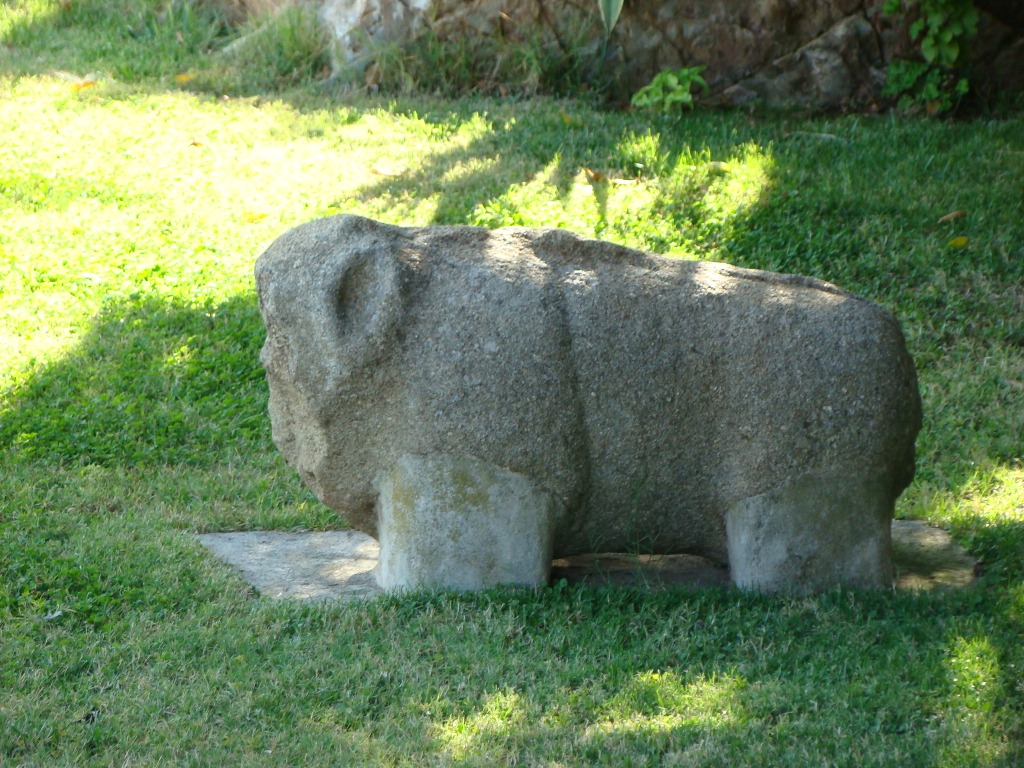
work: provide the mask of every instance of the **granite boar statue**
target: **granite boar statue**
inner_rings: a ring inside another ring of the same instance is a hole
[[[256,281],[267,337],[261,356],[269,384],[274,443],[321,500],[381,543],[377,580],[387,590],[421,587],[477,589],[500,583],[542,584],[554,558],[593,552],[691,553],[729,565],[734,583],[748,589],[811,591],[835,586],[884,587],[891,585],[890,526],[895,499],[911,480],[921,412],[915,370],[894,316],[863,299],[819,280],[660,257],[554,230],[394,227],[348,215],[307,223],[282,235],[256,262]]]

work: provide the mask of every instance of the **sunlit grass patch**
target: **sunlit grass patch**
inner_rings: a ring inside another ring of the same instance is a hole
[[[730,676],[710,679],[701,678],[687,681],[674,672],[659,672],[648,671],[633,676],[619,693],[612,696],[605,706],[603,723],[597,725],[596,730],[655,730],[687,724],[710,728],[727,726],[737,721],[741,716],[739,703],[746,683],[742,679]]]
[[[969,638],[958,637],[954,639],[947,661],[949,678],[951,685],[951,703],[957,712],[950,713],[953,717],[974,714],[983,714],[992,710],[996,699],[999,695],[999,663],[997,651],[985,637]]]
[[[951,640],[946,659],[949,693],[937,717],[942,736],[938,765],[1010,765],[1014,753],[1019,754],[1019,745],[1009,743],[1014,736],[1003,728],[993,728],[993,715],[1008,692],[1003,688],[1006,677],[1003,673],[1000,653],[990,640],[983,635],[973,637],[955,636]]]
[[[708,169],[711,173],[721,175],[710,183],[704,203],[703,218],[705,224],[711,228],[720,227],[728,232],[729,226],[743,213],[762,199],[770,185],[774,166],[772,146],[763,147],[751,142],[742,146],[736,155],[721,162],[710,162]]]
[[[506,226],[556,226],[591,234],[607,225],[607,218],[611,210],[618,207],[622,199],[612,185],[612,180],[591,172],[589,176],[586,170],[565,168],[565,158],[556,154],[547,165],[530,179],[515,185],[499,197],[478,203],[472,212],[470,223],[491,228]]]
[[[976,517],[984,517],[988,524],[1024,524],[1024,470],[1019,466],[1014,467],[1000,467],[988,472],[981,472],[963,495],[966,515]]]
[[[514,186],[499,197],[477,204],[470,217],[471,223],[487,227],[510,226],[559,226],[593,237],[602,237],[628,246],[692,258],[713,255],[737,219],[761,198],[770,183],[771,150],[751,143],[738,148],[735,153],[714,160],[708,150],[675,149],[673,165],[664,168],[663,175],[651,175],[658,169],[648,156],[660,144],[651,133],[639,138],[633,133],[616,149],[627,168],[617,171],[603,167],[574,166],[573,162],[559,153],[532,178]]]
[[[620,690],[603,699],[598,713],[575,713],[576,721],[571,713],[560,711],[561,704],[550,710],[533,696],[509,688],[486,695],[480,707],[470,717],[460,716],[433,726],[432,735],[454,760],[482,764],[485,759],[505,763],[518,754],[539,755],[548,750],[555,754],[566,747],[559,736],[567,726],[577,734],[565,757],[570,763],[582,759],[590,760],[600,755],[599,763],[612,765],[637,751],[653,750],[662,753],[681,748],[697,740],[700,735],[734,727],[741,716],[740,692],[744,683],[734,679],[699,679],[686,683],[673,673],[642,672],[631,677]]]
[[[1010,584],[1024,582],[1024,473],[1019,462],[1014,466],[999,466],[980,469],[960,490],[960,494],[945,507],[945,519],[967,542],[980,561],[980,570]]]
[[[227,103],[185,93],[139,94],[118,101],[80,99],[68,94],[61,83],[43,79],[40,91],[0,112],[0,123],[10,138],[0,151],[6,172],[0,180],[0,196],[8,210],[0,240],[0,282],[7,295],[33,295],[32,310],[0,300],[0,316],[6,316],[5,377],[30,361],[38,364],[63,351],[88,329],[84,321],[112,302],[131,302],[140,294],[194,306],[214,305],[251,292],[251,264],[262,247],[287,227],[329,211],[360,209],[368,215],[409,223],[400,210],[389,210],[386,194],[367,205],[358,201],[358,192],[368,179],[383,178],[374,171],[404,160],[410,167],[431,151],[431,128],[415,117],[397,117],[378,110],[360,118],[340,109],[325,120],[323,111],[303,114],[283,104]],[[470,119],[450,134],[441,145],[462,146],[480,136],[481,124]],[[32,109],[39,119],[30,125],[20,118],[23,110]],[[406,149],[397,157],[385,148],[391,142]],[[429,223],[431,211],[419,214],[419,223]]]
[[[722,244],[732,233],[735,226],[741,226],[741,217],[764,198],[772,182],[773,152],[771,145],[764,146],[749,142],[736,148],[735,152],[720,159],[714,158],[706,151],[698,156],[682,154],[673,170],[660,185],[659,197],[652,211],[652,218],[665,216],[677,230],[690,236],[684,244],[702,258],[713,258]]]
[[[434,729],[434,738],[441,742],[453,759],[458,761],[489,759],[501,762],[518,750],[523,738],[541,716],[541,712],[527,703],[522,695],[513,690],[497,692],[487,697],[480,710],[468,718],[458,718]]]

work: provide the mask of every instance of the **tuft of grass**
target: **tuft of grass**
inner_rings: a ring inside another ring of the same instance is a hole
[[[474,94],[507,97],[533,96],[539,93],[557,96],[581,96],[589,92],[600,92],[607,84],[602,62],[603,49],[596,34],[593,15],[567,8],[559,24],[561,32],[553,35],[539,30],[504,29],[504,21],[491,34],[466,37],[454,31],[440,32],[431,21],[410,40],[403,43],[368,41],[357,59],[358,66],[340,66],[340,80],[388,94],[426,93],[450,98]]]
[[[198,84],[207,89],[243,93],[248,93],[288,89],[323,80],[331,75],[331,42],[312,5],[300,4],[285,7],[269,15],[259,16],[250,19],[239,28],[239,36],[221,52],[215,65],[204,72]]]
[[[166,77],[192,70],[231,36],[231,29],[223,9],[215,3],[204,0],[76,0],[72,2],[50,2],[46,0],[16,0],[0,8],[0,36],[14,72],[24,75],[50,71],[58,71],[128,82],[146,78]]]

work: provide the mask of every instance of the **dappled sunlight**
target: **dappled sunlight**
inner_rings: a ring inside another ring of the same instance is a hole
[[[623,174],[632,174],[638,178],[662,175],[666,172],[671,161],[672,153],[663,148],[660,134],[648,130],[642,133],[634,130],[626,131],[615,146],[615,153],[620,159]]]
[[[445,186],[488,173],[496,163],[496,159],[473,154],[465,150],[492,130],[483,115],[475,114],[455,125],[430,123],[418,114],[395,114],[382,112],[369,112],[337,131],[331,142],[331,151],[357,166],[338,174],[337,196],[328,203],[332,212],[358,212],[393,223],[410,224],[429,224]],[[406,191],[410,179],[421,179],[424,175],[431,176],[428,180],[437,190],[436,194],[414,200]],[[439,168],[431,163],[436,157],[450,155],[452,160]],[[391,206],[397,199],[401,206],[397,211]],[[367,188],[367,181],[374,182],[371,193]]]
[[[459,162],[455,164],[444,172],[441,178],[442,183],[453,183],[471,176],[488,172],[496,166],[498,161],[494,158],[472,158],[465,161]]]
[[[468,717],[457,718],[435,726],[432,735],[454,759],[460,760],[501,749],[509,743],[520,740],[526,730],[532,727],[528,720],[527,704],[521,693],[511,690],[497,692],[487,696],[480,711]]]
[[[626,245],[688,258],[719,258],[719,249],[753,206],[765,199],[771,187],[775,164],[773,147],[750,141],[736,145],[724,153],[714,152],[706,146],[682,146],[664,140],[661,134],[650,129],[642,133],[631,130],[622,136],[615,149],[621,174],[634,178],[636,184],[620,193],[630,201],[617,216],[610,213],[608,237]]]
[[[675,157],[660,157],[661,166],[667,163],[662,176],[646,176],[651,167],[660,168],[649,156],[652,137],[641,137],[639,152],[635,146],[623,150],[627,158],[644,158],[637,161],[640,188],[647,190],[648,201],[632,206],[620,222],[613,222],[612,230],[619,233],[624,244],[688,258],[720,259],[719,249],[732,233],[734,227],[741,225],[745,214],[766,196],[771,185],[774,160],[771,146],[762,146],[751,142],[736,148],[729,154],[715,159],[707,149],[681,152]],[[638,234],[644,239],[635,243]]]
[[[964,496],[964,510],[977,517],[982,518],[991,525],[1010,524],[1024,527],[1024,468],[1018,465],[1014,467],[1000,466],[978,475],[974,483],[966,489]]]
[[[490,693],[476,713],[434,724],[431,735],[455,761],[488,754],[499,762],[521,752],[524,747],[535,749],[542,743],[564,740],[567,731],[573,734],[573,751],[585,754],[597,749],[602,755],[627,754],[637,743],[658,744],[660,749],[681,749],[701,734],[710,734],[738,725],[744,710],[741,700],[746,681],[732,676],[701,676],[689,682],[675,672],[642,671],[634,674],[619,691],[598,705],[600,715],[589,723],[582,722],[560,706],[544,711],[523,694],[512,689]]]
[[[470,224],[492,228],[504,226],[559,227],[644,250],[700,258],[712,257],[744,213],[767,195],[775,165],[771,145],[717,136],[715,146],[702,142],[689,147],[674,137],[667,141],[660,133],[615,125],[598,125],[610,145],[595,147],[597,133],[557,111],[503,120],[500,107],[497,114],[483,113],[451,130],[418,164],[392,158],[378,174],[383,177],[363,184],[357,200],[338,200],[331,209],[364,213],[369,209],[386,211],[386,222],[397,212],[404,223]],[[547,152],[519,150],[542,129],[552,132]],[[434,221],[421,222],[422,212],[408,198],[436,201]],[[602,116],[601,122],[613,123],[611,116]]]
[[[173,376],[178,372],[188,367],[190,363],[197,355],[196,349],[192,346],[196,341],[194,338],[164,354],[162,366],[163,372]]]
[[[402,178],[417,173],[432,156],[463,150],[491,130],[488,121],[478,114],[454,124],[433,125],[417,115],[392,114],[378,109],[353,114],[342,108],[305,113],[280,102],[263,103],[249,99],[217,100],[187,92],[135,93],[117,101],[99,89],[77,94],[59,82],[25,97],[19,109],[0,111],[0,124],[12,154],[8,167],[21,169],[25,200],[38,212],[81,199],[97,201],[114,210],[144,203],[157,214],[166,213],[174,227],[200,226],[213,236],[229,222],[270,226],[274,232],[332,209],[364,206],[356,199],[368,180],[379,179],[384,189],[401,186]],[[459,168],[486,174],[491,159],[463,154],[447,171],[461,176]],[[40,116],[32,125],[18,117],[26,110]],[[452,177],[441,172],[435,180],[438,186],[450,182]]]
[[[617,209],[623,197],[606,190],[601,198],[601,187],[609,185],[607,181],[589,181],[585,170],[579,169],[571,175],[566,174],[564,158],[557,153],[546,166],[527,180],[512,186],[501,196],[476,205],[468,223],[489,228],[508,226],[547,227],[560,227],[591,236],[597,234],[610,209]]]
[[[1002,765],[1008,749],[1006,728],[1000,727],[999,702],[1003,697],[999,651],[984,635],[967,638],[958,636],[951,639],[946,660],[949,691],[946,703],[938,714],[942,729],[940,753],[937,766],[962,766],[968,754],[980,765]]]
[[[1024,530],[1024,478],[1021,471],[1021,437],[1024,433],[1024,410],[1020,407],[1024,385],[1024,359],[1015,345],[1008,343],[981,343],[957,332],[956,340],[948,345],[938,359],[918,354],[916,359],[924,411],[924,425],[917,441],[918,469],[915,482],[900,501],[900,511],[904,516],[928,519],[941,524],[972,528],[982,512],[992,525],[1014,523]]]
[[[770,148],[763,148],[754,143],[747,143],[736,155],[721,163],[708,163],[713,176],[704,199],[705,223],[710,226],[719,226],[726,232],[729,226],[745,209],[759,201],[768,188],[774,163]]]
[[[292,226],[331,213],[356,212],[397,223],[430,223],[437,214],[437,196],[416,194],[391,173],[412,174],[433,156],[462,152],[447,178],[436,178],[437,190],[490,173],[490,162],[464,150],[491,129],[482,115],[432,122],[418,115],[336,107],[305,111],[281,102],[214,98],[175,90],[137,91],[106,80],[82,91],[58,76],[23,77],[12,88],[18,96],[0,106],[0,192],[5,208],[5,226],[0,238],[0,404],[3,444],[24,456],[101,463],[217,460],[215,445],[266,440],[265,391],[257,355],[262,338],[251,274],[256,258],[273,239]],[[360,197],[367,179],[381,180],[385,194],[368,202]]]
[[[468,223],[491,228],[503,226],[562,227],[586,236],[603,238],[631,247],[693,258],[713,257],[720,241],[726,238],[743,213],[762,199],[770,185],[773,158],[770,149],[751,143],[741,147],[725,161],[711,160],[708,152],[680,155],[662,177],[649,174],[666,160],[658,155],[658,142],[655,136],[631,134],[617,149],[619,158],[634,168],[635,177],[583,166],[567,177],[564,158],[557,153],[544,168],[525,181],[511,186],[500,196],[476,204]]]
[[[741,695],[746,683],[743,679],[731,676],[701,677],[688,682],[673,671],[660,672],[646,671],[635,674],[626,686],[609,700],[605,707],[606,717],[587,729],[590,735],[626,732],[666,730],[684,725],[716,728],[735,723],[742,709]]]
[[[978,715],[991,712],[999,692],[999,667],[998,652],[985,637],[964,638],[958,637],[953,640],[948,653],[947,665],[951,689],[951,708],[959,709],[961,716],[971,714]]]
[[[428,226],[437,216],[441,204],[440,195],[423,196],[418,197],[405,192],[395,194],[384,194],[374,199],[375,211],[367,211],[358,205],[349,205],[347,201],[338,201],[325,211],[325,215],[351,214],[365,216],[389,223],[410,226]],[[375,215],[377,205],[388,210],[388,216]]]
[[[112,302],[129,305],[144,296],[198,309],[245,297],[254,303],[251,268],[258,254],[278,235],[296,224],[331,213],[356,212],[397,223],[431,223],[438,209],[436,195],[386,194],[367,205],[357,194],[368,179],[380,179],[389,187],[434,155],[466,147],[490,129],[484,117],[476,116],[451,124],[433,124],[416,115],[395,115],[381,110],[356,112],[341,108],[304,112],[280,102],[262,103],[247,99],[221,100],[185,92],[138,92],[107,82],[79,92],[62,78],[47,75],[20,79],[18,99],[0,110],[0,127],[6,138],[0,150],[0,184],[5,205],[4,235],[0,242],[0,318],[4,336],[0,359],[0,386],[8,386],[34,367],[73,353],[95,315]],[[468,155],[437,181],[440,188],[462,175],[487,174],[491,161]],[[31,296],[31,305],[11,305],[8,296]]]
[[[1024,469],[1018,463],[1012,466],[994,464],[978,468],[955,488],[937,488],[932,483],[920,482],[908,489],[899,507],[903,517],[929,519],[942,524],[959,526],[968,530],[981,530],[992,527],[1005,526],[1017,527],[1024,533]]]

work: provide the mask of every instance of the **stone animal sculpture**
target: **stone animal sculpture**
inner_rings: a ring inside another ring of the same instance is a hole
[[[282,235],[257,261],[255,273],[267,338],[261,357],[268,378],[273,441],[321,500],[381,543],[377,580],[388,590],[418,587],[477,589],[500,583],[542,584],[554,558],[593,552],[693,553],[730,565],[733,582],[750,589],[811,591],[838,585],[881,588],[891,585],[890,526],[895,499],[914,476],[914,441],[922,420],[915,370],[895,317],[870,302],[819,280],[655,256],[553,230],[452,227],[400,228],[349,215],[307,223]]]

